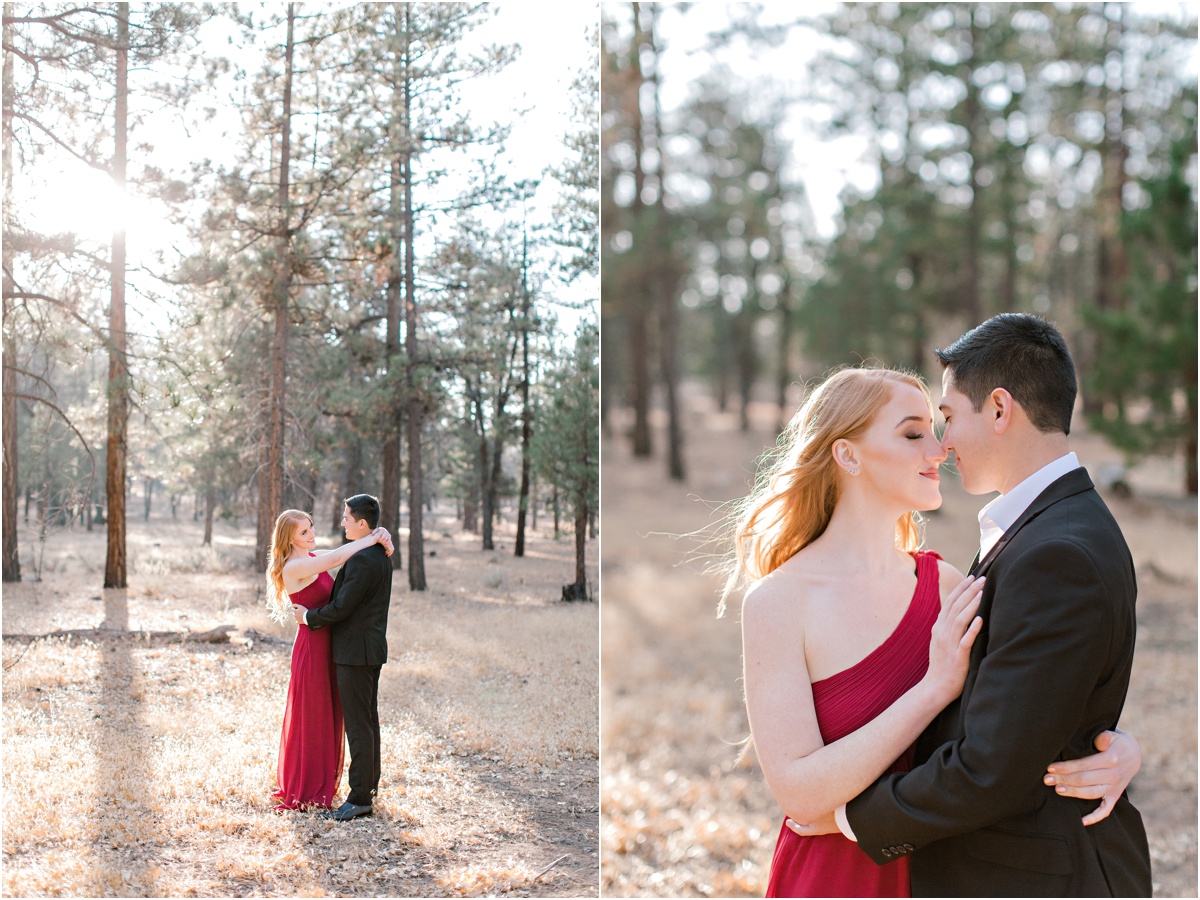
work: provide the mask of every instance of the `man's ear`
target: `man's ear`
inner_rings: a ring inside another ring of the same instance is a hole
[[[995,388],[989,396],[986,405],[986,411],[992,420],[992,427],[997,435],[1005,433],[1012,424],[1015,411],[1015,402],[1009,392],[1002,388]]]

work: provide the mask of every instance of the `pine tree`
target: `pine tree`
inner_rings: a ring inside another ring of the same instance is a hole
[[[1194,187],[1188,182],[1197,151],[1194,99],[1193,113],[1173,147],[1167,172],[1141,182],[1149,201],[1145,207],[1123,213],[1121,238],[1128,249],[1129,277],[1121,286],[1123,301],[1120,308],[1094,308],[1087,313],[1088,324],[1096,331],[1099,352],[1088,384],[1098,401],[1089,421],[1134,460],[1151,453],[1183,451],[1185,491],[1192,496],[1197,494],[1197,209]]]
[[[598,365],[599,337],[595,322],[584,321],[576,332],[574,347],[551,366],[544,380],[539,428],[534,437],[534,455],[542,478],[570,500],[573,507],[575,551],[575,581],[563,587],[563,599],[580,600],[591,597],[586,576],[585,556],[588,520],[598,510],[599,488],[598,430],[599,376]]]

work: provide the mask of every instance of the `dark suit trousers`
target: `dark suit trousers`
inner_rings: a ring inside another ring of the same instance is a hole
[[[336,664],[337,680],[350,755],[348,782],[350,790],[347,800],[354,805],[371,806],[380,778],[380,730],[378,710],[378,688],[381,666]]]

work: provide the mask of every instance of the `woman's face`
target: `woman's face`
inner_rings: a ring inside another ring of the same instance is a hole
[[[312,524],[309,520],[305,519],[297,523],[291,539],[292,547],[306,552],[315,549],[316,545],[315,533]]]
[[[939,465],[948,457],[934,432],[930,408],[924,393],[914,386],[898,383],[893,386],[891,398],[877,413],[865,433],[858,439],[850,442],[857,452],[860,472],[858,477],[879,494],[881,500],[891,501],[902,510],[928,510],[938,508],[942,501],[939,482]]]

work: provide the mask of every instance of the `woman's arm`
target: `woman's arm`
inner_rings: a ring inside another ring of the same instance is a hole
[[[289,560],[284,566],[282,573],[286,587],[342,565],[354,554],[377,543],[383,543],[389,550],[391,546],[390,536],[386,529],[378,528],[364,537],[329,551],[321,552],[316,555]]]
[[[1108,817],[1116,803],[1140,768],[1141,758],[1140,746],[1134,737],[1128,733],[1117,729],[1100,733],[1095,740],[1096,754],[1070,761],[1057,761],[1049,766],[1044,781],[1061,795],[1084,799],[1101,800],[1101,805],[1082,819],[1082,824],[1086,826],[1094,824]],[[787,819],[787,826],[798,835],[805,836],[840,832],[831,813],[811,823],[803,824]]]
[[[367,540],[373,537],[377,544],[382,544],[385,552],[390,556],[395,549],[391,544],[391,532],[382,526],[380,526],[365,537],[359,540]],[[338,547],[337,550],[315,550],[311,551],[321,557],[329,553],[340,553],[343,547]],[[354,557],[354,552],[349,554]],[[331,567],[336,569],[337,565]],[[342,562],[347,562],[343,558]]]
[[[862,792],[900,756],[933,718],[962,691],[971,646],[983,623],[975,615],[984,580],[962,582],[947,596],[933,630],[928,674],[880,715],[856,731],[826,746],[822,743],[811,693],[811,681],[803,653],[803,636],[796,625],[794,592],[769,577],[749,591],[743,605],[744,682],[752,735],[768,786],[786,814],[800,823],[811,822]]]

